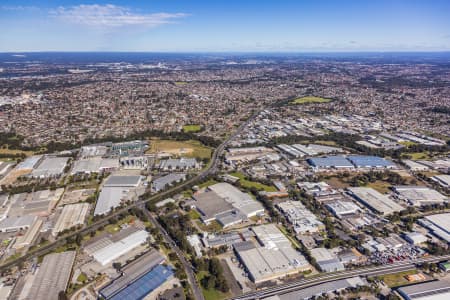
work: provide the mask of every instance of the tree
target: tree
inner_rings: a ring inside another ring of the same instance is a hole
[[[114,262],[112,265],[115,270],[116,268],[116,271],[120,271],[121,267],[121,263],[119,262]]]

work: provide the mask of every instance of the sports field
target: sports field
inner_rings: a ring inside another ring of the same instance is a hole
[[[158,140],[150,140],[150,148],[146,153],[168,153],[179,156],[192,157],[203,159],[204,158],[211,158],[212,149],[203,145],[199,141],[191,140],[186,141],[166,140]]]
[[[313,96],[307,96],[305,97],[297,98],[291,101],[290,103],[293,104],[301,104],[318,103],[327,103],[333,101],[332,99],[325,98]]]
[[[184,125],[183,128],[183,132],[187,132],[185,133],[192,132],[192,133],[199,132],[201,130],[201,126],[196,124],[193,124],[189,125]]]

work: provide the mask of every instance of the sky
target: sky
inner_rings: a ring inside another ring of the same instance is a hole
[[[69,0],[25,1],[0,0],[0,52],[55,51],[131,51],[154,52],[350,52],[371,51],[450,51],[450,0],[445,0],[259,0],[140,0],[116,1],[112,0],[80,1]]]

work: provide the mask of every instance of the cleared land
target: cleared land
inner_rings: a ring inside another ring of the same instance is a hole
[[[242,187],[247,188],[255,188],[260,191],[273,192],[275,192],[277,189],[273,186],[266,185],[259,182],[251,181],[246,179],[244,174],[243,174],[239,172],[232,172],[234,173],[230,173],[230,175],[240,178],[239,182]]]
[[[192,133],[199,132],[201,130],[201,126],[197,124],[191,124],[189,125],[184,125],[183,127],[183,131],[187,133],[192,132]]]
[[[25,156],[29,156],[33,155],[34,152],[32,151],[26,151],[14,149],[10,149],[6,147],[2,147],[4,148],[0,148],[0,154],[5,155],[13,155],[24,154]]]
[[[381,277],[381,278],[385,283],[388,287],[395,287],[412,283],[406,279],[407,274],[408,275],[413,275],[418,273],[418,271],[416,270],[409,270],[411,271],[406,271],[398,273],[393,274],[389,274],[382,276]]]
[[[391,187],[391,184],[387,183],[389,182],[383,181],[378,180],[372,183],[368,183],[366,186],[374,189],[381,193],[385,194],[389,192]]]
[[[150,140],[150,148],[146,153],[159,153],[163,152],[168,153],[179,156],[193,157],[202,159],[211,157],[212,149],[203,145],[199,141],[191,140],[186,141],[164,140]]]
[[[305,97],[297,98],[291,101],[290,103],[293,104],[301,104],[318,103],[327,103],[333,101],[332,99],[325,98],[313,96],[307,96]]]

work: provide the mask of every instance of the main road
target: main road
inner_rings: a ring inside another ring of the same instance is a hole
[[[239,300],[262,299],[276,295],[284,294],[328,282],[359,276],[376,276],[386,274],[390,274],[415,269],[419,263],[434,263],[450,259],[450,255],[445,255],[441,256],[418,259],[414,261],[405,261],[387,265],[364,268],[321,275],[299,280],[285,284],[257,291],[247,293],[230,299],[235,300]]]

